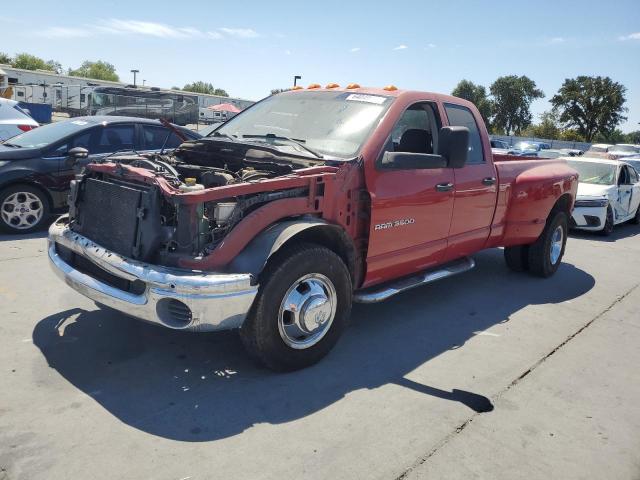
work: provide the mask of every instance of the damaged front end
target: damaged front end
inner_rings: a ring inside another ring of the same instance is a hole
[[[101,163],[90,164],[72,181],[69,216],[58,221],[50,229],[49,257],[56,273],[75,289],[91,299],[142,319],[181,329],[215,330],[240,327],[257,291],[256,279],[251,273],[231,271],[229,265],[257,234],[280,220],[312,216],[343,225],[346,230],[355,228],[349,203],[348,212],[337,208],[339,195],[352,196],[344,181],[346,177],[357,183],[358,176],[348,175],[348,171],[358,168],[356,162],[344,162],[339,166],[330,166],[308,157],[283,155],[257,145],[204,139],[184,144],[171,156],[119,155]]]

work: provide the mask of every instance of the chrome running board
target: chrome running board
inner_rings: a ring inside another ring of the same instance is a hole
[[[399,293],[419,286],[437,281],[470,270],[475,267],[475,261],[470,257],[465,257],[432,270],[428,270],[411,276],[389,282],[385,284],[354,292],[354,301],[360,303],[375,303],[383,301]]]

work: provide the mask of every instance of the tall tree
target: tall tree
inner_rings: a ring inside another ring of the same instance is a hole
[[[12,58],[7,54],[3,52],[0,52],[0,64],[4,64],[8,65],[12,64]]]
[[[85,60],[79,68],[74,70],[70,69],[68,74],[75,76],[86,78],[110,81],[119,81],[119,76],[116,74],[114,65],[104,61],[99,60],[97,61],[93,61]]]
[[[608,77],[600,77],[579,76],[572,79],[566,79],[556,95],[552,96],[551,103],[555,110],[560,113],[560,121],[564,123],[567,128],[575,127],[587,142],[591,142],[598,133],[606,137],[611,135],[619,124],[627,118],[622,114],[628,110],[624,107],[626,87]]]
[[[552,111],[547,111],[540,114],[540,123],[532,125],[525,130],[526,135],[546,139],[558,139],[560,135],[561,131],[559,127],[557,115]]]
[[[26,53],[18,53],[10,64],[14,67],[29,70],[36,70],[38,69],[52,71],[57,73],[61,73],[61,63],[52,60],[46,61],[33,55]]]
[[[538,89],[535,82],[526,76],[519,76],[512,75],[500,77],[491,85],[490,90],[493,100],[493,124],[495,129],[505,132],[508,135],[514,133],[518,134],[525,128],[531,124],[532,116],[530,109],[531,102],[536,99],[545,97],[543,91]]]
[[[223,89],[219,88],[215,88],[211,83],[201,81],[197,81],[190,84],[186,84],[182,89],[182,90],[190,92],[208,94],[221,96],[228,97],[228,93]]]
[[[487,126],[489,126],[489,121],[491,114],[491,104],[484,86],[475,84],[469,80],[463,79],[456,86],[451,93],[452,95],[472,102],[478,109]]]

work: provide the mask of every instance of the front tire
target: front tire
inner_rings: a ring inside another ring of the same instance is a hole
[[[529,246],[529,250],[528,259],[530,272],[537,276],[545,278],[552,276],[558,269],[563,257],[566,245],[568,226],[567,216],[565,212],[559,211],[551,214],[540,237],[534,243]]]
[[[270,261],[260,276],[261,285],[249,315],[240,331],[241,340],[250,356],[259,363],[277,371],[291,371],[301,369],[316,363],[331,350],[348,324],[352,300],[352,286],[349,271],[339,256],[327,248],[313,244],[304,243],[296,245],[276,254]]]
[[[0,230],[13,234],[24,234],[33,232],[43,227],[49,216],[50,212],[50,207],[48,199],[42,191],[28,185],[15,185],[6,188],[0,191]]]
[[[598,232],[603,236],[609,236],[613,233],[614,225],[614,220],[613,211],[610,205],[607,207],[605,223],[602,230]]]
[[[640,204],[637,209],[634,217],[631,221],[632,223],[637,225],[640,224]]]

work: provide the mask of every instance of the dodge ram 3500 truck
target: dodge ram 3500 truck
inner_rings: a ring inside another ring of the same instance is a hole
[[[329,352],[348,323],[352,302],[378,302],[405,290],[474,268],[473,252],[502,245],[510,268],[543,277],[553,275],[561,263],[567,236],[567,223],[576,197],[577,173],[562,160],[511,158],[494,160],[485,125],[473,104],[455,97],[386,87],[378,89],[329,85],[323,89],[316,85],[272,96],[255,104],[202,139],[183,143],[172,155],[123,155],[88,164],[73,182],[69,200],[70,212],[50,227],[48,255],[54,270],[69,286],[103,306],[107,306],[134,317],[174,329],[207,331],[238,328],[247,351],[260,362],[275,370],[293,370],[313,364]]]

